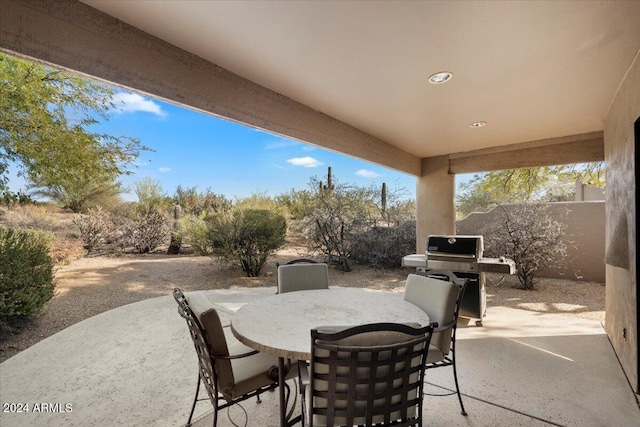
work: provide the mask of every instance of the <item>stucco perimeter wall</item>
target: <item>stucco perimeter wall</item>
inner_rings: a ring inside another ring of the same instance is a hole
[[[635,144],[634,139],[634,124],[640,117],[640,61],[637,54],[634,63],[629,70],[612,103],[604,123],[605,160],[606,164],[606,221],[607,255],[606,278],[606,307],[605,328],[625,372],[636,393],[640,392],[638,372],[638,337],[636,241],[636,181],[634,169]]]
[[[549,214],[556,220],[566,225],[564,238],[567,243],[567,258],[561,267],[550,269],[540,272],[541,277],[578,279],[588,281],[605,282],[604,254],[605,250],[605,201],[594,201],[592,202],[573,202],[549,203]],[[481,234],[481,230],[489,224],[501,221],[503,208],[499,207],[484,213],[472,213],[463,219],[456,222],[456,234]],[[509,210],[517,209],[517,205],[506,205],[502,207]]]

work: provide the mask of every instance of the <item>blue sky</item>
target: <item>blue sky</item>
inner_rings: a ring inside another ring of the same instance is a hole
[[[148,177],[159,182],[167,194],[171,195],[179,184],[186,188],[194,186],[203,191],[209,188],[230,198],[243,198],[259,192],[274,196],[291,190],[308,188],[310,178],[315,175],[324,180],[328,165],[332,167],[333,174],[340,182],[364,185],[387,183],[387,185],[405,187],[411,198],[415,198],[415,177],[323,149],[268,133],[202,113],[126,92],[119,92],[116,97],[124,102],[122,111],[112,114],[110,120],[99,127],[99,131],[138,138],[145,145],[155,151],[142,152],[133,174],[122,179],[124,185],[133,189],[135,182]],[[127,200],[135,200],[135,196],[129,195]]]
[[[136,201],[133,191],[135,182],[148,177],[160,183],[167,195],[172,195],[179,184],[184,188],[196,187],[201,191],[208,189],[232,199],[246,197],[260,192],[273,196],[294,190],[307,189],[311,177],[316,176],[322,180],[326,179],[327,167],[331,166],[334,177],[342,183],[352,183],[363,186],[387,184],[391,188],[404,188],[408,198],[415,199],[415,177],[330,151],[261,131],[212,116],[132,93],[118,90],[114,98],[120,108],[112,113],[109,120],[96,126],[92,131],[114,135],[138,138],[142,144],[154,150],[142,152],[131,175],[122,177],[121,182],[131,191],[123,196],[124,200]],[[24,182],[12,175],[10,179],[10,190],[16,191],[24,186]]]

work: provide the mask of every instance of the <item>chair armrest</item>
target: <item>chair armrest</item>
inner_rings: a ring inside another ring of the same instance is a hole
[[[254,350],[252,351],[236,355],[222,356],[214,356],[215,358],[227,360],[237,359],[247,357],[259,353],[259,351],[258,350]]]
[[[299,378],[301,393],[303,393],[303,392],[306,387],[306,386],[310,384],[310,380],[307,362],[305,361],[299,361],[298,364],[298,368]]]

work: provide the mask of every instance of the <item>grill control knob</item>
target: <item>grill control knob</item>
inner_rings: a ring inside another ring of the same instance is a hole
[[[456,241],[455,237],[451,237],[448,239],[448,243],[453,245],[454,243],[455,245]]]

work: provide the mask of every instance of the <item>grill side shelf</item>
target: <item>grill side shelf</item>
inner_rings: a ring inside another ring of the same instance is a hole
[[[480,272],[491,273],[500,273],[513,275],[516,271],[516,266],[514,261],[510,259],[504,258],[483,258],[478,261],[478,269]]]

